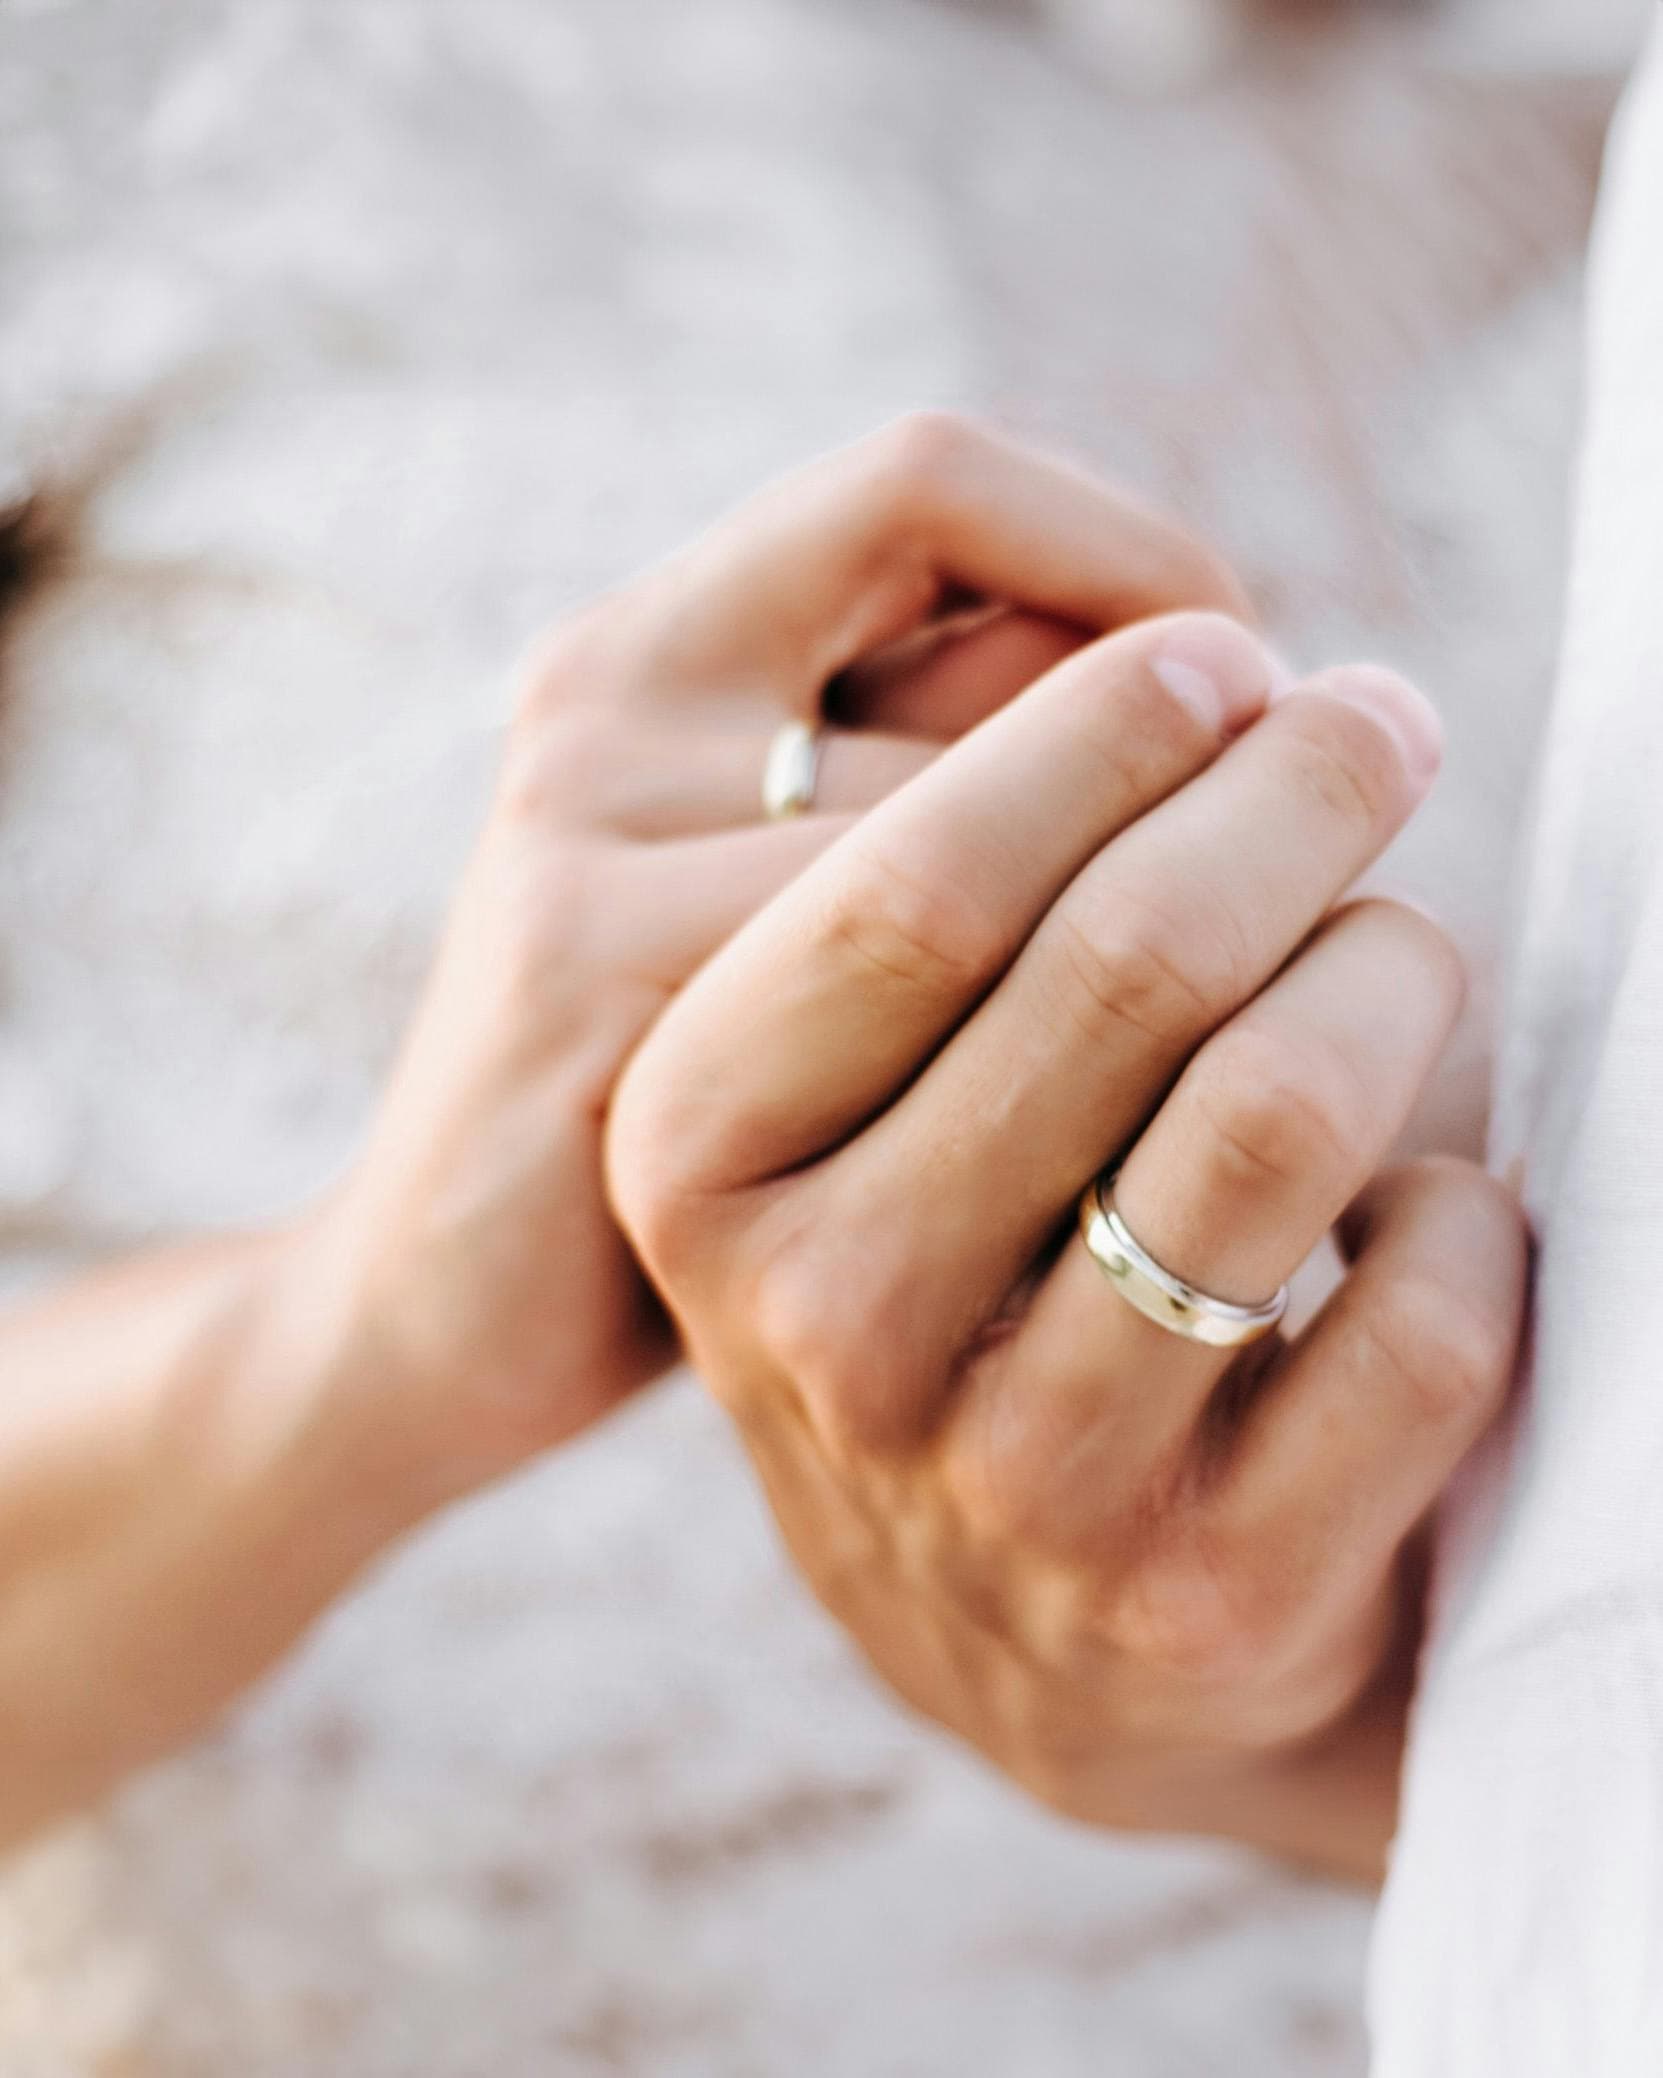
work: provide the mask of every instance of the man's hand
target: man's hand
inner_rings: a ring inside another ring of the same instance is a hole
[[[614,1110],[609,1159],[615,1202],[701,1368],[738,1420],[803,1570],[897,1689],[1055,1805],[1106,1824],[1225,1833],[1341,1870],[1374,1873],[1389,1831],[1416,1610],[1416,1530],[1506,1391],[1523,1314],[1526,1242],[1516,1206],[1476,1170],[1436,1163],[1374,1181],[1456,1017],[1464,986],[1456,955],[1421,915],[1379,902],[1333,908],[1426,794],[1440,759],[1441,731],[1419,694],[1381,671],[1336,671],[1257,714],[1272,667],[1245,630],[1203,615],[1136,627],[1068,660],[868,818],[746,929],[671,1007],[626,1074]],[[1092,1176],[1124,1160],[1118,1199],[1133,1233],[1176,1275],[1223,1300],[1262,1301],[1343,1218],[1350,1275],[1305,1333],[1231,1357],[1173,1337],[1122,1301],[1074,1236],[1074,1206]]]

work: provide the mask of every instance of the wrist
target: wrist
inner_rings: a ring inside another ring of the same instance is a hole
[[[315,1574],[325,1596],[429,1511],[426,1462],[419,1438],[402,1430],[395,1417],[398,1395],[390,1361],[380,1360],[365,1339],[348,1260],[328,1205],[302,1219],[236,1244],[240,1258],[237,1288],[228,1298],[224,1361],[203,1368],[201,1395],[194,1415],[199,1453],[228,1513],[234,1507],[282,1548],[278,1573],[302,1586],[302,1575]]]
[[[479,1134],[473,1156],[486,1178],[447,1166],[444,1189],[393,1161],[370,1159],[284,1239],[272,1281],[271,1339],[327,1452],[356,1472],[365,1521],[393,1536],[577,1435],[670,1365],[674,1338],[598,1194],[597,1127],[563,1115],[540,1120],[533,1141],[550,1214],[537,1218],[519,1203],[498,1203],[489,1134]]]
[[[468,1489],[443,1418],[447,1397],[440,1382],[454,1360],[421,1321],[432,1295],[408,1302],[367,1234],[364,1208],[350,1184],[267,1241],[259,1295],[253,1307],[241,1425],[248,1460],[325,1525],[343,1557],[357,1549],[362,1562]]]

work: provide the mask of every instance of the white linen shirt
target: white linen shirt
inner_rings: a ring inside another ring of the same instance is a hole
[[[1542,1245],[1533,1350],[1515,1416],[1464,1473],[1442,1528],[1433,1624],[1409,1758],[1403,1823],[1376,1938],[1372,1994],[1377,2078],[1663,2078],[1663,22],[1615,132],[1593,264],[1587,431],[1563,676],[1546,747],[1502,1071],[1495,1154],[1500,1166],[1520,1165]]]

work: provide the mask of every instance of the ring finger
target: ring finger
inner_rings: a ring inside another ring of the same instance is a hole
[[[1128,1226],[1151,1255],[1178,1278],[1219,1299],[1255,1305],[1292,1276],[1390,1152],[1458,1016],[1464,990],[1459,960],[1438,929],[1414,911],[1371,901],[1340,912],[1276,981],[1201,1048],[1125,1163],[1116,1196]],[[1216,1386],[1239,1358],[1180,1338],[1140,1314],[1110,1287],[1082,1243],[1072,1241],[1040,1288],[1019,1331],[982,1359],[953,1415],[950,1453],[974,1492],[1025,1495],[1046,1535],[1070,1546],[1098,1537],[1115,1512],[1111,1495],[1146,1482],[1151,1465],[1186,1445]]]
[[[713,721],[700,728],[686,722],[656,730],[637,725],[607,744],[584,782],[587,797],[580,805],[591,825],[631,839],[658,840],[699,837],[755,825],[765,820],[764,778],[780,727],[748,717]],[[815,737],[812,784],[801,806],[804,814],[844,816],[873,806],[935,761],[943,746],[928,739],[871,730],[826,728]]]
[[[893,1325],[897,1371],[923,1389],[903,1396],[885,1379],[883,1396],[919,1422],[933,1417],[943,1355],[961,1349],[1029,1268],[1094,1172],[1132,1142],[1194,1050],[1262,990],[1407,819],[1436,766],[1435,721],[1417,693],[1384,673],[1339,672],[1281,703],[1208,770],[1101,849],[1055,901],[1004,978],[885,1116],[825,1168],[818,1218],[823,1231],[859,1233],[865,1255],[857,1271],[877,1284]],[[918,1218],[918,1178],[930,1178],[930,1217]],[[1411,724],[1423,732],[1415,750],[1405,740]]]
[[[976,616],[928,641],[908,640],[874,654],[840,686],[835,721],[817,731],[812,788],[804,812],[841,815],[871,808],[930,764],[946,743],[1012,700],[1083,643],[1080,631],[1041,616],[1001,610]],[[685,704],[663,723],[634,722],[627,731],[613,728],[608,714],[593,739],[592,768],[576,776],[587,797],[579,805],[615,834],[647,840],[698,836],[754,823],[764,812],[764,772],[784,719],[772,704],[753,697],[712,709],[700,725]]]

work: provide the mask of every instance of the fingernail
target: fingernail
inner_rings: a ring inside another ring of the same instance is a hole
[[[1368,714],[1391,734],[1400,747],[1409,776],[1419,790],[1427,789],[1441,766],[1446,736],[1440,717],[1425,696],[1396,673],[1377,667],[1358,667],[1335,672],[1316,682],[1313,689],[1323,691]]]
[[[1264,712],[1278,678],[1278,666],[1265,647],[1247,628],[1219,614],[1187,615],[1165,631],[1151,659],[1150,670],[1164,689],[1193,712],[1210,732],[1237,733]]]

